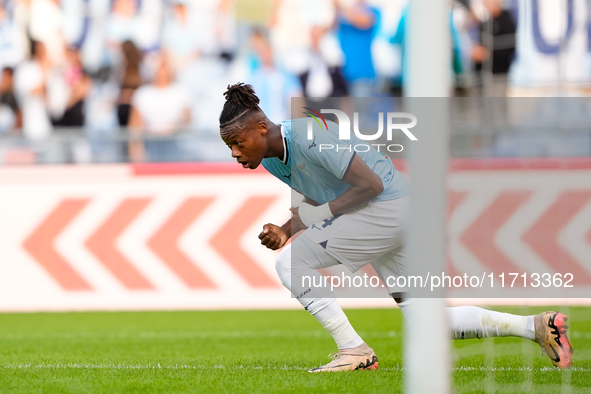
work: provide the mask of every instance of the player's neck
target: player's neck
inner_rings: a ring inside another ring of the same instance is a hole
[[[273,157],[277,157],[281,158],[284,154],[284,150],[283,139],[281,132],[281,124],[273,124],[269,129],[268,137],[269,141],[267,154],[264,156],[268,158]]]

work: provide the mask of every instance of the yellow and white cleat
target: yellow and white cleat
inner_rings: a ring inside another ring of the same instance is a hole
[[[554,366],[564,369],[570,367],[573,350],[569,339],[567,335],[568,326],[566,323],[568,317],[558,312],[551,311],[539,314],[534,317],[535,329],[535,341],[539,344],[543,351],[551,360]]]
[[[378,359],[374,351],[364,343],[356,348],[348,349],[344,349],[328,356],[334,359],[329,363],[320,367],[310,369],[309,372],[313,373],[318,372],[334,372],[343,371],[366,370],[377,370],[378,366]]]

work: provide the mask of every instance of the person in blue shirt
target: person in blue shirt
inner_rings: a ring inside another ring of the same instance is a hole
[[[370,263],[405,316],[414,313],[413,301],[403,296],[408,289],[391,280],[405,275],[406,259],[404,234],[408,226],[409,186],[387,157],[372,148],[363,149],[363,141],[354,137],[346,141],[339,139],[339,126],[331,122],[315,125],[306,118],[273,124],[259,107],[259,100],[251,86],[240,83],[229,87],[225,94],[226,100],[220,118],[220,136],[230,149],[232,157],[246,169],[255,169],[262,164],[271,174],[305,197],[299,206],[292,207],[292,218],[282,225],[265,224],[259,238],[262,244],[273,250],[282,249],[276,260],[276,269],[282,283],[309,313],[313,315],[332,336],[339,350],[328,363],[309,372],[368,370],[378,369],[378,359],[375,353],[354,330],[337,301],[330,285],[322,284],[324,277],[316,270],[341,264],[354,273]],[[557,312],[547,312],[534,316],[521,316],[491,311],[472,306],[447,308],[452,338],[463,339],[502,336],[517,336],[536,341],[546,352],[557,367],[570,367],[572,348],[566,334],[566,316]],[[302,230],[301,234],[287,246],[288,238]]]
[[[378,30],[380,14],[377,9],[367,4],[365,0],[356,0],[353,4],[346,6],[335,0],[337,34],[345,59],[343,70],[344,75],[351,88],[351,96],[356,97],[373,97],[376,86],[376,75],[371,52],[372,43]]]

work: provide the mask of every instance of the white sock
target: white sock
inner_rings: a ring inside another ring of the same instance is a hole
[[[452,339],[463,339],[493,337],[501,337],[512,336],[535,340],[534,316],[522,316],[488,310],[473,306],[462,306],[460,307],[451,307],[447,308],[448,315],[450,326]]]
[[[473,306],[462,306],[458,307],[450,307],[446,308],[448,315],[452,339],[466,339],[492,337],[499,337],[514,336],[528,339],[535,340],[535,335],[534,316],[522,316],[492,311]],[[410,314],[414,312],[411,304],[411,300],[406,300],[398,304],[404,316],[408,321]]]
[[[334,293],[328,288],[303,287],[303,282],[300,278],[311,277],[313,283],[322,283],[323,276],[316,270],[323,265],[308,246],[302,245],[297,250],[297,255],[292,253],[293,244],[302,240],[298,239],[293,243],[285,247],[280,253],[276,260],[276,266],[277,272],[284,286],[289,289],[302,305],[307,310],[313,315],[332,336],[340,350],[354,348],[365,343],[351,325],[342,309],[334,297]]]
[[[361,337],[355,331],[336,299],[314,299],[308,304],[307,309],[322,325],[332,336],[340,350],[353,348],[359,346],[364,343]]]

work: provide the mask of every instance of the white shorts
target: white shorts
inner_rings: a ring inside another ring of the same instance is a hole
[[[318,258],[322,266],[317,268],[329,267],[340,263],[348,267],[351,271],[355,272],[368,264],[372,265],[384,283],[388,283],[385,278],[406,275],[405,234],[407,227],[410,210],[410,197],[404,197],[399,199],[389,201],[371,202],[363,207],[313,225],[304,231],[300,236],[301,241],[311,249]],[[388,289],[390,293],[405,291],[399,287]],[[292,253],[298,253],[297,249],[292,249]]]

